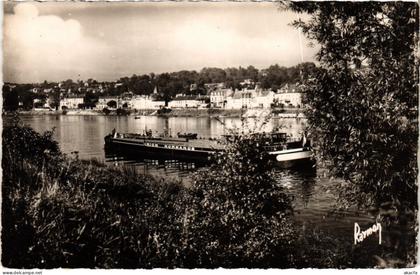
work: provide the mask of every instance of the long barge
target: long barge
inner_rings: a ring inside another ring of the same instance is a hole
[[[123,155],[133,158],[154,159],[165,159],[196,162],[207,162],[214,153],[225,150],[228,135],[221,139],[199,139],[194,135],[178,135],[182,137],[169,137],[165,136],[157,137],[147,134],[117,133],[115,131],[105,137],[105,149]],[[306,165],[312,163],[312,154],[310,142],[306,141],[306,138],[299,140],[292,140],[287,137],[286,133],[276,133],[271,135],[269,139],[271,143],[266,146],[268,153],[281,167],[289,167],[299,165]]]

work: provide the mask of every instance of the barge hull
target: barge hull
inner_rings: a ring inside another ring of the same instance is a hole
[[[106,144],[106,150],[111,153],[114,152],[119,155],[124,155],[134,159],[146,159],[144,158],[159,159],[171,160],[173,159],[177,160],[186,161],[207,162],[213,153],[209,151],[195,150],[184,150],[171,148],[159,147],[145,146],[141,144],[136,144],[114,141]]]
[[[105,148],[109,155],[124,156],[133,159],[180,160],[181,161],[201,163],[207,163],[214,154],[225,149],[219,144],[211,143],[204,141],[191,141],[180,139],[157,139],[115,138],[109,136],[105,138]],[[309,168],[314,166],[314,162],[312,158],[312,153],[309,147],[297,148],[292,145],[300,145],[290,143],[293,147],[289,149],[285,149],[277,151],[270,151],[269,154],[279,167],[284,168]]]

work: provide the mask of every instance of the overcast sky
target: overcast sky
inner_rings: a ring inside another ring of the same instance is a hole
[[[274,3],[213,3],[207,2],[189,3],[55,3],[38,3],[4,4],[4,80],[8,82],[28,83],[33,82],[85,79],[92,78],[99,80],[115,80],[121,77],[153,72],[158,73],[184,70],[199,70],[204,67],[218,67],[222,68],[253,65],[260,69],[276,63],[283,66],[292,66],[301,62],[301,47],[304,61],[313,61],[316,49],[308,47],[308,42],[302,35],[300,43],[298,30],[288,24],[298,18],[296,14],[279,10]]]

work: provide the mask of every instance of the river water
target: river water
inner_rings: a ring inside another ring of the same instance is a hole
[[[39,132],[55,128],[54,136],[59,143],[63,152],[69,153],[77,151],[80,158],[87,159],[95,158],[113,165],[122,164],[105,158],[104,147],[104,136],[111,132],[114,128],[120,132],[134,132],[141,133],[146,129],[161,132],[166,128],[174,135],[179,132],[190,132],[197,133],[202,137],[217,137],[228,133],[234,129],[242,129],[252,128],[267,131],[277,128],[298,138],[306,122],[304,119],[273,119],[263,126],[261,121],[257,119],[250,119],[245,123],[238,118],[223,118],[218,120],[213,118],[179,117],[166,118],[153,116],[142,116],[137,119],[133,116],[76,116],[54,115],[21,116],[23,122]],[[330,213],[336,209],[335,200],[339,182],[325,177],[321,171],[314,172],[279,170],[277,174],[281,183],[294,198],[295,218],[304,228],[321,230],[324,234],[337,237],[348,243],[352,243],[354,236],[354,222],[358,223],[362,229],[366,229],[375,223],[375,217],[364,211],[352,210]],[[186,167],[172,164],[142,163],[134,163],[141,172],[170,178],[188,183],[188,177],[192,170],[190,166]],[[369,243],[374,249],[378,244],[378,239],[376,235],[370,237]]]

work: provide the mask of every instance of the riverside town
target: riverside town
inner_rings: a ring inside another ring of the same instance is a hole
[[[257,272],[261,269],[284,269],[293,273],[307,272],[306,268],[329,269],[351,269],[371,272],[413,270],[417,267],[418,203],[418,183],[419,7],[415,2],[275,1],[133,2],[8,2],[3,2],[2,177],[1,262],[5,272],[28,269],[54,273],[110,269],[125,273],[127,269],[213,269],[238,269],[242,272]]]
[[[306,90],[302,81],[302,70],[306,73],[306,78],[316,70],[315,63],[303,63],[295,67],[287,68],[273,65],[266,69],[259,71],[253,66],[223,69],[215,68],[204,68],[198,73],[194,71],[182,71],[174,73],[169,73],[124,77],[115,82],[99,82],[93,79],[73,81],[71,79],[59,82],[20,85],[11,83],[5,83],[4,88],[5,99],[4,103],[5,111],[12,110],[18,110],[24,113],[29,111],[35,114],[49,113],[76,114],[115,114],[124,115],[132,113],[157,114],[170,114],[170,110],[189,110],[193,109],[204,110],[213,109],[215,113],[225,110],[266,109],[275,109],[277,115],[294,117],[303,115],[302,93]],[[204,81],[223,81],[214,83],[205,83]]]

